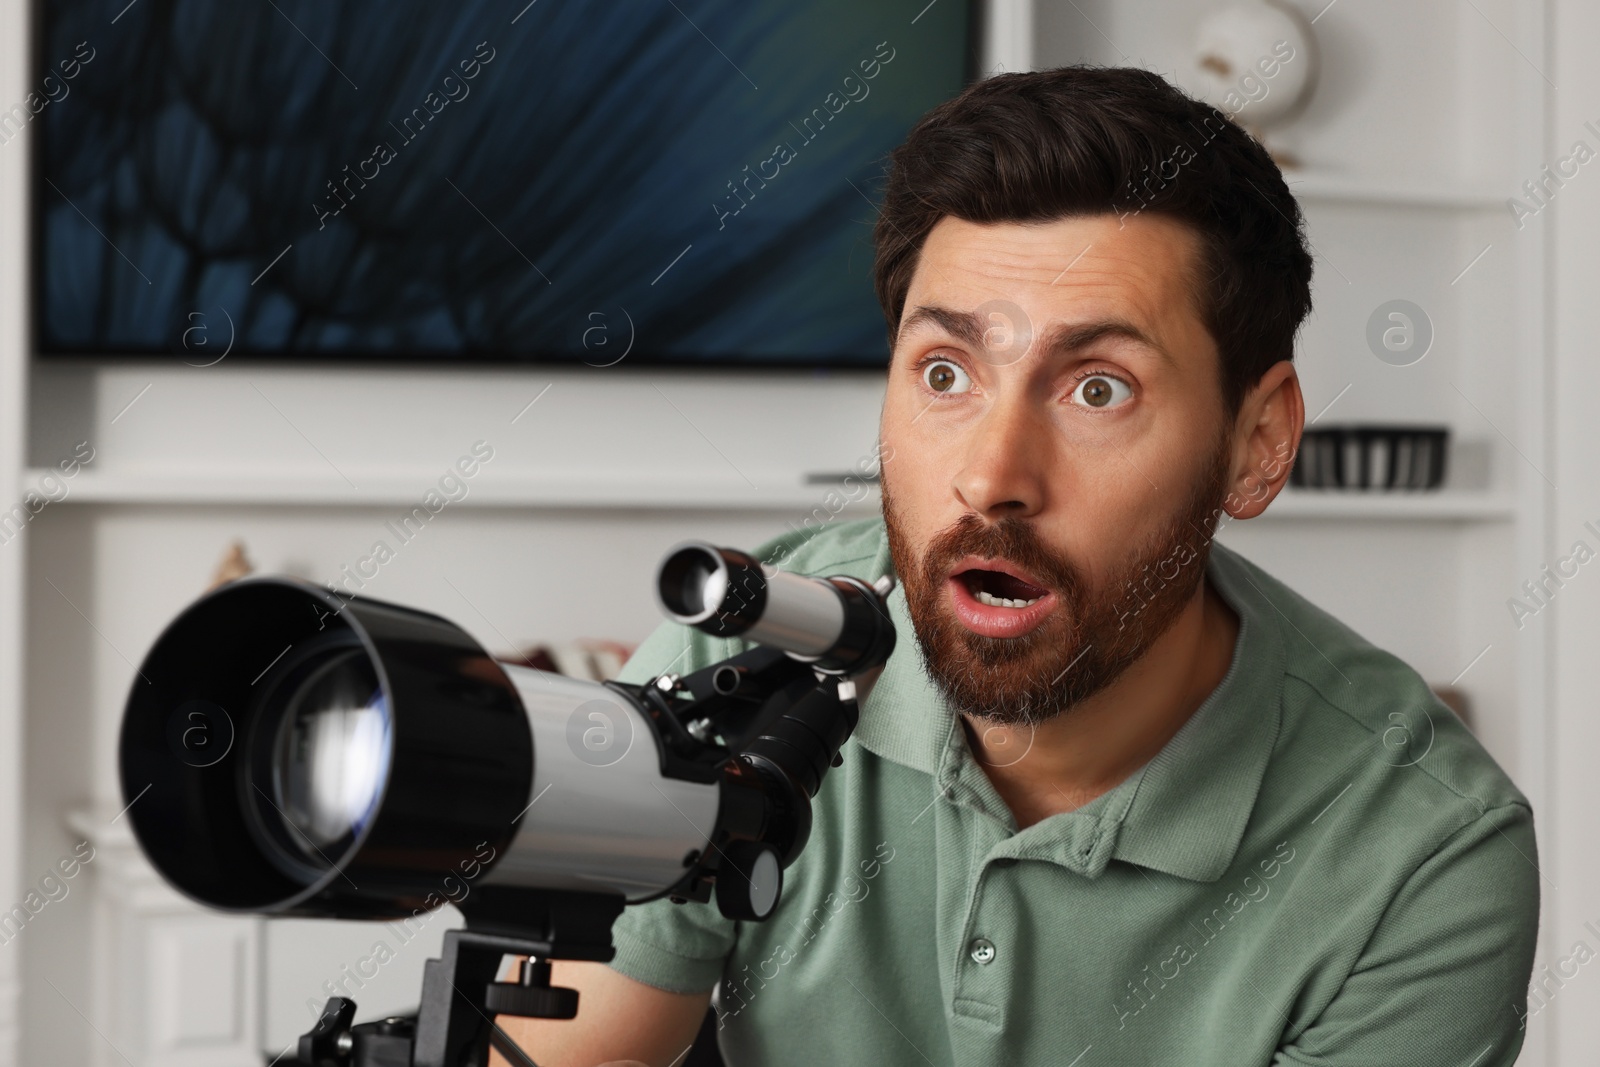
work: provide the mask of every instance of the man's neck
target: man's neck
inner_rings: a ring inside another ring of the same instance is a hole
[[[1177,619],[1126,672],[1088,700],[1038,726],[1000,726],[962,715],[969,747],[1022,829],[1058,812],[1075,810],[1117,785],[1159,752],[1217,687],[1229,669],[1240,625],[1237,616],[1205,579]]]

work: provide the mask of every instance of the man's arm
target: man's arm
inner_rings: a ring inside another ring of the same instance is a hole
[[[1530,811],[1519,803],[1488,810],[1453,834],[1411,877],[1392,902],[1339,992],[1321,1013],[1282,1047],[1272,1063],[1313,1067],[1384,1064],[1412,1067],[1511,1067],[1523,1042],[1529,980],[1537,937],[1541,879]]]
[[[638,1061],[653,1067],[663,1067],[681,1060],[698,1032],[709,1003],[710,990],[696,994],[670,993],[625,977],[605,964],[573,961],[553,961],[552,984],[577,989],[580,995],[578,1016],[571,1020],[528,1019],[500,1015],[496,1021],[540,1067],[595,1067],[615,1061]],[[495,1051],[490,1058],[491,1067],[508,1067],[507,1060]]]

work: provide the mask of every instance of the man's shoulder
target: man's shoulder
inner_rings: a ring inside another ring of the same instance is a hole
[[[1493,1032],[1514,1035],[1537,937],[1541,879],[1533,813],[1525,796],[1467,727],[1435,694],[1417,671],[1244,558],[1225,550],[1215,555],[1217,584],[1260,630],[1278,635],[1265,642],[1282,674],[1279,700],[1274,735],[1238,858],[1245,867],[1268,854],[1294,866],[1287,882],[1296,888],[1280,898],[1282,942],[1306,961],[1294,999],[1300,1014],[1286,1029],[1287,1046],[1330,1062],[1379,1062],[1395,1048],[1430,1048],[1441,1017],[1428,1014],[1444,991],[1468,1005],[1478,1051]],[[1492,1062],[1508,1064],[1515,1055],[1515,1040],[1507,1053]],[[1296,1054],[1284,1062],[1313,1062]]]
[[[1528,800],[1458,716],[1441,700],[1421,674],[1398,656],[1373,644],[1342,621],[1238,553],[1214,545],[1215,573],[1235,602],[1247,601],[1256,623],[1276,627],[1281,640],[1284,681],[1282,698],[1283,742],[1318,762],[1348,753],[1354,771],[1411,768],[1418,773],[1397,779],[1401,792],[1419,800],[1454,808],[1462,817],[1511,804],[1528,807]]]

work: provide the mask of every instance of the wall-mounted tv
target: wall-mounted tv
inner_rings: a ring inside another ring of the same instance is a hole
[[[636,365],[881,366],[887,356],[882,318],[872,294],[870,237],[886,156],[924,111],[955,94],[976,75],[978,0],[312,0],[40,0],[35,88],[25,115],[0,116],[0,142],[21,138],[33,151],[34,334],[40,353],[111,358],[217,354],[289,360],[532,361]]]

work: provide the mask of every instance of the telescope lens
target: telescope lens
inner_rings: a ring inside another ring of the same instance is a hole
[[[727,572],[723,568],[714,570],[694,568],[687,577],[684,593],[686,603],[695,605],[697,613],[715,609],[721,605],[727,594]]]
[[[702,619],[721,608],[727,595],[728,572],[714,553],[696,545],[688,545],[671,554],[662,566],[658,582],[659,593],[664,606],[675,616]]]
[[[271,759],[272,798],[288,842],[313,866],[326,869],[369,822],[377,809],[386,781],[392,746],[392,720],[386,699],[367,656],[361,648],[346,648],[315,664],[288,694],[279,713]]]

